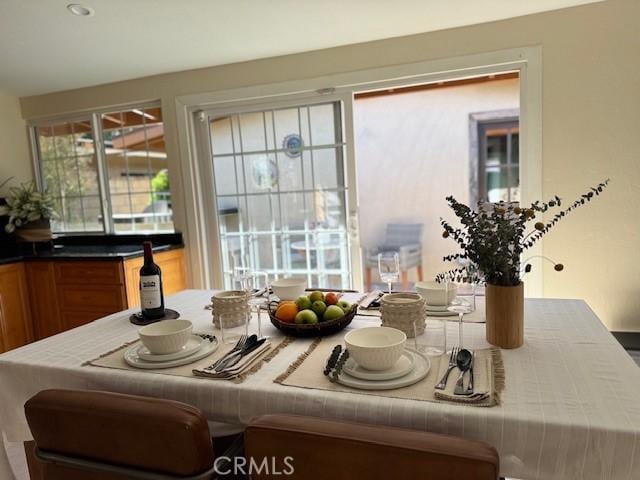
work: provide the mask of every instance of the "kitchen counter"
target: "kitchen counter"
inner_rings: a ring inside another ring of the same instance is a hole
[[[119,259],[124,260],[143,256],[142,238],[122,238],[126,243],[114,243],[120,240],[109,237],[93,237],[87,240],[85,244],[79,243],[83,240],[76,237],[65,239],[66,244],[58,243],[58,240],[54,240],[54,245],[43,248],[36,252],[30,251],[30,244],[16,244],[0,245],[0,265],[22,261],[53,260],[110,260]],[[171,235],[164,239],[159,236],[148,239],[154,242],[153,251],[158,252],[184,248],[181,235]],[[104,243],[100,242],[104,239]]]

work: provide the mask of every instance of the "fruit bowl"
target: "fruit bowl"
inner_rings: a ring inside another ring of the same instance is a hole
[[[318,337],[331,335],[343,329],[350,324],[357,312],[357,305],[353,304],[351,310],[340,317],[335,319],[323,321],[312,324],[301,324],[286,322],[280,320],[274,315],[279,305],[277,301],[271,301],[268,307],[269,315],[272,324],[277,328],[287,335],[295,337]]]

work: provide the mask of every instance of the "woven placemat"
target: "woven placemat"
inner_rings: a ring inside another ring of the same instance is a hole
[[[432,365],[427,376],[415,384],[393,390],[359,390],[336,383],[331,382],[323,373],[327,359],[336,343],[335,338],[334,340],[318,338],[314,340],[307,350],[296,359],[274,382],[279,384],[303,388],[345,392],[366,395],[419,400],[439,403],[462,404],[481,407],[488,407],[499,405],[501,400],[501,393],[505,386],[505,374],[501,352],[498,348],[489,348],[475,351],[476,357],[474,370],[476,391],[487,390],[487,397],[471,403],[465,397],[460,397],[460,401],[452,401],[449,396],[436,395],[434,387],[440,379],[448,363],[448,355],[437,357],[429,357]],[[455,369],[450,376],[446,392],[451,392],[457,377]]]
[[[202,368],[209,366],[224,355],[233,348],[234,344],[220,344],[217,350],[208,356],[192,363],[176,367],[163,369],[139,369],[128,365],[124,359],[124,351],[133,344],[140,342],[136,339],[108,352],[107,352],[92,360],[86,362],[81,366],[89,366],[125,370],[146,373],[187,377],[201,379],[206,377],[197,376],[192,373],[193,369]],[[237,383],[243,382],[246,378],[259,370],[265,362],[272,360],[277,354],[295,339],[291,337],[282,337],[272,340],[271,346],[251,367],[236,378],[230,381]]]

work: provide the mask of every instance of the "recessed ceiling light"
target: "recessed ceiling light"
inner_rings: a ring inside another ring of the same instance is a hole
[[[84,6],[79,4],[69,4],[68,3],[67,8],[72,14],[79,16],[92,16],[94,13],[93,9]]]

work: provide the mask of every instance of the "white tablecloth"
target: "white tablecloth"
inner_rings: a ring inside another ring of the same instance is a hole
[[[489,408],[443,404],[304,389],[274,384],[273,380],[307,347],[309,340],[297,340],[241,385],[229,382],[80,366],[84,362],[135,338],[137,328],[128,322],[129,312],[111,315],[90,324],[0,355],[0,426],[11,442],[30,439],[23,412],[23,403],[31,396],[44,388],[98,389],[174,399],[196,405],[212,420],[234,423],[247,423],[253,416],[271,412],[284,412],[411,428],[451,434],[484,441],[496,447],[501,457],[501,475],[524,479],[640,479],[639,433],[640,429],[640,370],[582,300],[526,300],[525,315],[525,345],[519,349],[503,351],[506,374],[506,385],[501,406]],[[209,312],[202,309],[212,292],[189,290],[168,298],[167,305],[196,323],[196,331],[212,331]],[[475,348],[485,346],[484,324],[464,324],[465,343]],[[263,314],[264,331],[270,335],[279,335]],[[370,318],[354,319],[352,327],[377,321]],[[456,340],[456,321],[449,322],[450,340]],[[11,478],[8,473],[0,471],[0,478]]]

